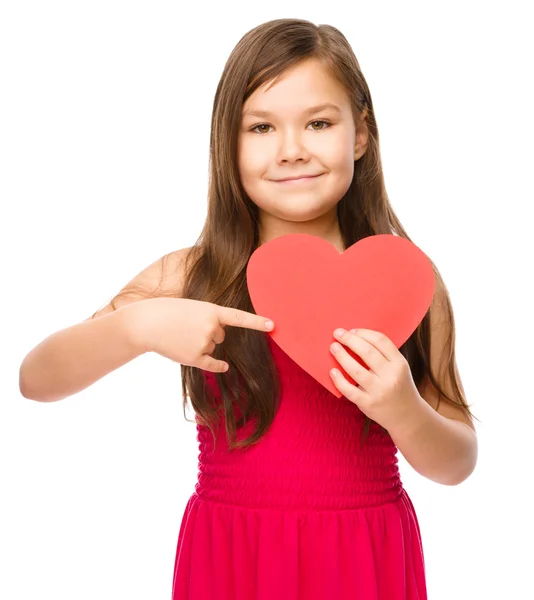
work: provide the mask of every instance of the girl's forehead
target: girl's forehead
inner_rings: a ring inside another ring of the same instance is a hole
[[[242,117],[251,116],[262,118],[272,117],[278,112],[310,112],[329,109],[339,113],[346,111],[350,104],[347,92],[342,85],[321,65],[305,65],[292,69],[277,80],[275,79],[265,83],[253,92],[242,106]]]

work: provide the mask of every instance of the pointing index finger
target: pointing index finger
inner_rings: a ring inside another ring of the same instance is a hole
[[[264,317],[238,309],[227,307],[219,307],[219,319],[222,326],[228,325],[241,327],[263,331],[271,331],[274,327],[274,323]]]

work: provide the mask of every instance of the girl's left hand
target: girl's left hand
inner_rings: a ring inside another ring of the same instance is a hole
[[[398,427],[409,422],[418,404],[423,400],[415,385],[409,364],[391,340],[385,334],[364,328],[350,331],[342,330],[341,336],[334,333],[334,337],[342,344],[346,346],[368,366],[368,370],[352,357],[342,345],[336,351],[331,347],[332,354],[346,372],[359,386],[352,385],[339,370],[335,375],[332,370],[330,374],[337,389],[348,399],[354,403],[370,418],[388,430],[394,426]]]

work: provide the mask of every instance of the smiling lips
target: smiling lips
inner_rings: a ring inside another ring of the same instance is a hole
[[[304,182],[313,180],[320,176],[321,175],[311,175],[309,176],[302,176],[294,178],[288,179],[279,180],[275,180],[275,182],[285,184],[292,184]]]

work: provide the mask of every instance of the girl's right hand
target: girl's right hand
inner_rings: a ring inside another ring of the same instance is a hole
[[[229,366],[225,361],[217,360],[210,356],[217,344],[221,344],[225,337],[224,327],[228,325],[248,328],[266,332],[273,329],[266,326],[267,318],[241,310],[222,306],[204,301],[181,298],[150,298],[133,303],[125,307],[132,310],[131,317],[132,332],[136,345],[144,352],[155,352],[178,363],[213,372],[225,372]]]

